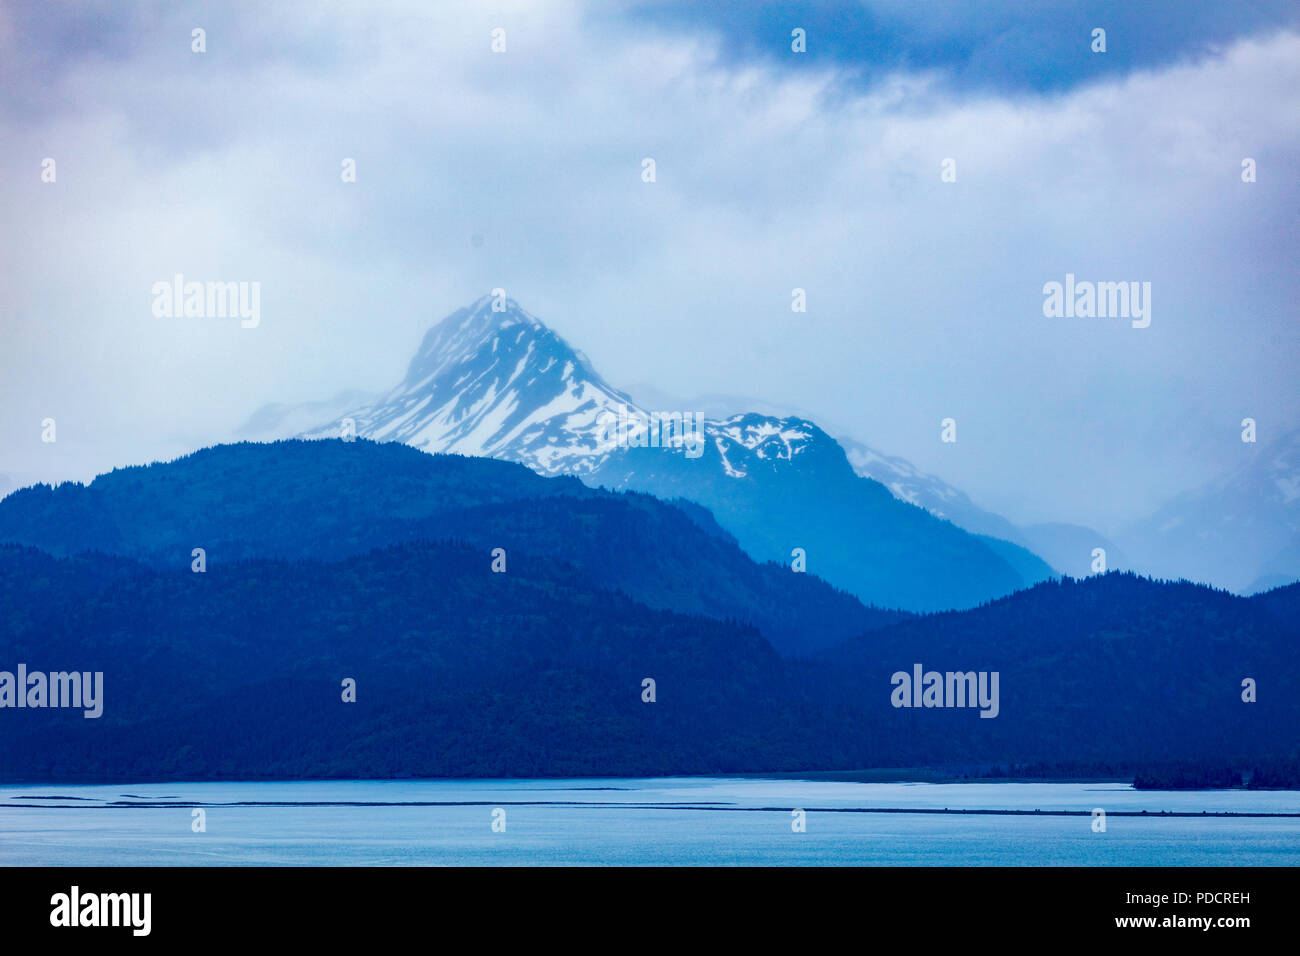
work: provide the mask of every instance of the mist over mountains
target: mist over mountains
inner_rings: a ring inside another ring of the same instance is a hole
[[[589,485],[646,492],[665,499],[684,499],[701,504],[756,560],[789,563],[802,551],[810,570],[867,603],[916,611],[970,606],[1051,577],[1052,568],[1016,544],[979,537],[897,499],[876,482],[855,474],[840,446],[812,422],[796,417],[747,413],[704,421],[702,450],[660,446],[636,423],[623,443],[608,427],[608,418],[645,419],[661,411],[693,416],[693,409],[653,410],[640,408],[629,395],[603,381],[587,358],[512,301],[485,296],[428,331],[402,382],[375,403],[360,407],[303,435],[308,438],[340,437],[345,419],[353,423],[357,434],[379,441],[400,441],[426,451],[482,455],[517,461],[542,474],[577,474]]]
[[[381,396],[343,391],[321,402],[264,407],[241,431],[250,436],[303,431],[303,438],[212,446],[168,462],[118,468],[89,482],[22,487],[0,500],[0,666],[104,673],[103,717],[38,706],[19,709],[0,747],[0,778],[46,780],[726,773],[939,765],[975,774],[993,766],[1116,775],[1209,760],[1244,769],[1293,761],[1300,705],[1286,690],[1300,677],[1300,584],[1243,597],[1213,588],[1116,572],[1064,578],[1030,546],[1084,575],[1094,546],[1121,562],[1120,550],[1085,527],[1013,525],[938,478],[852,439],[836,440],[805,414],[779,409],[649,409],[602,379],[586,357],[511,301],[499,312],[487,296],[429,330],[400,384]],[[1122,542],[1150,566],[1217,575],[1217,558],[1236,562],[1239,590],[1290,582],[1297,564],[1293,442],[1250,451],[1237,472],[1201,493],[1181,497]],[[895,677],[913,672],[951,681],[998,676],[992,707],[895,704]],[[698,430],[694,444],[661,440],[650,424],[664,412]],[[359,689],[355,702],[339,697],[348,680]]]
[[[9,227],[0,243],[0,782],[47,781],[0,803],[24,832],[0,858],[128,861],[183,848],[174,860],[365,862],[1018,862],[1137,863],[1295,861],[1300,781],[1300,323],[1300,176],[1300,5],[1293,3],[902,3],[897,0],[311,4],[305,17],[259,4],[70,4],[0,2],[0,204]],[[60,787],[78,781],[297,780],[480,777],[473,799],[405,800],[406,787],[315,787],[322,800],[279,799],[294,788],[116,787],[91,804]],[[765,775],[727,796],[673,783],[539,784],[506,840],[474,804],[517,801],[500,777]],[[824,779],[1073,779],[1061,790],[1005,788],[1006,798],[909,791],[806,786]],[[1161,800],[1076,784],[1085,777],[1147,786],[1292,788],[1292,794]],[[216,808],[208,838],[185,828],[189,796]],[[1088,826],[1091,806],[1116,818],[1110,835]],[[416,817],[436,839],[406,841]]]
[[[1077,524],[1045,522],[1022,526],[980,506],[959,488],[850,436],[831,437],[805,411],[759,400],[716,394],[681,400],[646,384],[624,391],[605,382],[584,355],[511,300],[484,296],[429,329],[401,382],[381,397],[344,392],[321,402],[263,407],[237,434],[242,438],[337,437],[348,418],[360,435],[380,441],[401,441],[426,451],[492,456],[520,462],[541,474],[575,474],[590,484],[685,498],[705,505],[754,558],[790,563],[794,548],[803,548],[817,573],[867,602],[922,611],[966,607],[1062,573],[1078,577],[1095,572],[1095,548],[1104,549],[1108,568],[1197,581],[1246,593],[1300,579],[1300,429],[1244,448],[1246,462],[1205,488],[1179,496],[1153,515],[1110,536]],[[704,459],[692,461],[679,449],[621,447],[600,423],[602,413],[639,415],[668,411],[706,416]],[[848,479],[848,471],[884,486],[891,496],[965,532],[912,516]],[[894,555],[914,563],[908,577],[889,570]],[[1001,480],[1009,488],[1033,478],[1012,470]],[[789,509],[798,501],[816,501],[796,517]],[[915,587],[915,574],[931,574],[929,585]]]
[[[1156,575],[1211,581],[1238,592],[1253,593],[1300,579],[1300,428],[1256,445],[1235,442],[1230,452],[1241,457],[1242,463],[1214,482],[1176,497],[1149,517],[1127,529],[1125,537],[1136,564]]]

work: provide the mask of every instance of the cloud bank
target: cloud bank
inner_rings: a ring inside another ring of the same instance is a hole
[[[259,405],[390,386],[431,322],[496,286],[581,348],[612,383],[651,382],[673,394],[741,393],[799,406],[954,483],[1015,520],[1070,520],[1111,528],[1229,466],[1242,449],[1237,422],[1255,417],[1262,440],[1296,426],[1297,160],[1300,156],[1300,35],[1284,29],[1239,38],[1146,68],[1073,76],[1068,88],[955,87],[944,62],[876,71],[869,83],[844,57],[814,57],[792,70],[770,56],[741,56],[716,28],[568,4],[317,4],[62,12],[20,3],[0,14],[0,200],[8,227],[0,241],[0,471],[27,480],[76,477],[222,440]],[[261,283],[261,323],[154,317],[150,288],[174,276]],[[1043,317],[1043,285],[1070,274],[1089,280],[1151,282],[1151,323]],[[939,421],[957,419],[959,442],[941,443]],[[43,418],[58,420],[58,444],[40,442]],[[791,313],[792,288],[806,289],[808,313]],[[192,28],[206,30],[206,53],[191,53]],[[1257,182],[1241,182],[1243,158],[1257,161]],[[57,160],[57,182],[40,181],[45,157]],[[491,30],[506,30],[506,53],[491,52]],[[343,159],[356,160],[357,182],[340,180]],[[643,158],[655,158],[656,182],[641,181]],[[956,182],[941,182],[943,160],[955,160]]]

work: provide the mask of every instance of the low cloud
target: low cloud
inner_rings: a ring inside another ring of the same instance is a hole
[[[498,285],[583,350],[614,384],[649,381],[673,393],[751,393],[809,408],[1018,517],[1114,525],[1219,470],[1246,414],[1277,431],[1295,424],[1296,166],[1300,143],[1300,36],[1286,32],[1238,41],[1196,59],[1047,93],[948,94],[942,71],[895,72],[864,88],[837,63],[795,71],[727,54],[710,32],[673,32],[563,3],[502,5],[389,4],[380,14],[346,5],[235,7],[205,16],[168,7],[129,16],[109,7],[80,25],[1,13],[0,199],[10,227],[0,241],[0,318],[4,331],[0,472],[44,478],[86,474],[223,439],[262,402],[319,399],[345,388],[382,389],[397,379],[427,325]],[[1152,324],[1043,318],[1041,287],[1066,276],[1153,284]],[[202,281],[261,282],[261,323],[155,318],[150,288],[178,273]],[[951,415],[961,423],[957,446],[940,443],[938,421]],[[43,417],[59,418],[58,449],[39,442]],[[790,313],[791,288],[807,290],[808,313]],[[39,181],[42,157],[57,159],[57,183]],[[189,51],[194,26],[207,29],[207,53]],[[1242,158],[1257,159],[1258,182],[1241,183]],[[507,52],[490,52],[492,28],[506,29]],[[656,159],[656,183],[641,182],[642,158]],[[356,159],[357,183],[340,181],[343,159]],[[956,159],[957,182],[940,182],[943,159]]]

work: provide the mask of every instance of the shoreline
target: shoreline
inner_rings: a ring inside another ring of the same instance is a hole
[[[935,768],[880,768],[862,770],[678,774],[646,776],[484,777],[387,777],[253,778],[86,780],[61,781],[43,780],[21,781],[0,780],[0,790],[25,788],[136,787],[248,784],[284,785],[291,784],[397,783],[407,784],[434,783],[496,784],[507,785],[522,782],[612,781],[727,780],[752,781],[800,781],[812,783],[913,784],[959,785],[976,784],[1109,784],[1131,789],[1136,793],[1227,793],[1300,792],[1300,788],[1200,787],[1135,787],[1132,779],[1109,776],[1008,777],[1004,776],[978,777]],[[619,790],[625,787],[561,787],[565,790]],[[53,797],[49,799],[94,799]]]

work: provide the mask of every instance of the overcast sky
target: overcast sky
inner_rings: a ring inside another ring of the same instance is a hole
[[[1240,419],[1256,418],[1261,441],[1300,425],[1296,371],[1300,196],[1300,5],[1291,2],[1062,4],[869,2],[683,4],[311,3],[89,4],[4,3],[0,18],[0,471],[23,480],[77,477],[222,441],[258,406],[394,385],[428,325],[497,286],[587,354],[611,384],[652,383],[670,394],[735,393],[805,408],[880,450],[911,459],[1015,520],[1065,520],[1108,531],[1241,460]],[[1042,286],[1070,272],[1082,280],[1151,282],[1151,327],[1136,330],[1124,319],[1044,318]],[[261,323],[155,317],[151,287],[179,272],[191,279],[261,282]],[[958,443],[940,442],[942,418],[958,420]],[[792,288],[807,290],[807,314],[790,311]],[[790,51],[793,28],[807,30],[807,54]],[[1107,53],[1092,53],[1092,28],[1106,28]],[[57,420],[57,443],[40,442],[44,418]],[[357,182],[340,181],[342,159],[356,159]],[[1242,183],[1243,158],[1257,161],[1257,183]],[[941,182],[943,159],[956,159],[957,182]],[[206,30],[206,53],[191,52],[193,28]],[[642,182],[642,158],[655,158],[656,183]],[[493,54],[491,30],[505,29],[506,52]],[[56,160],[56,182],[41,182],[44,158]]]

